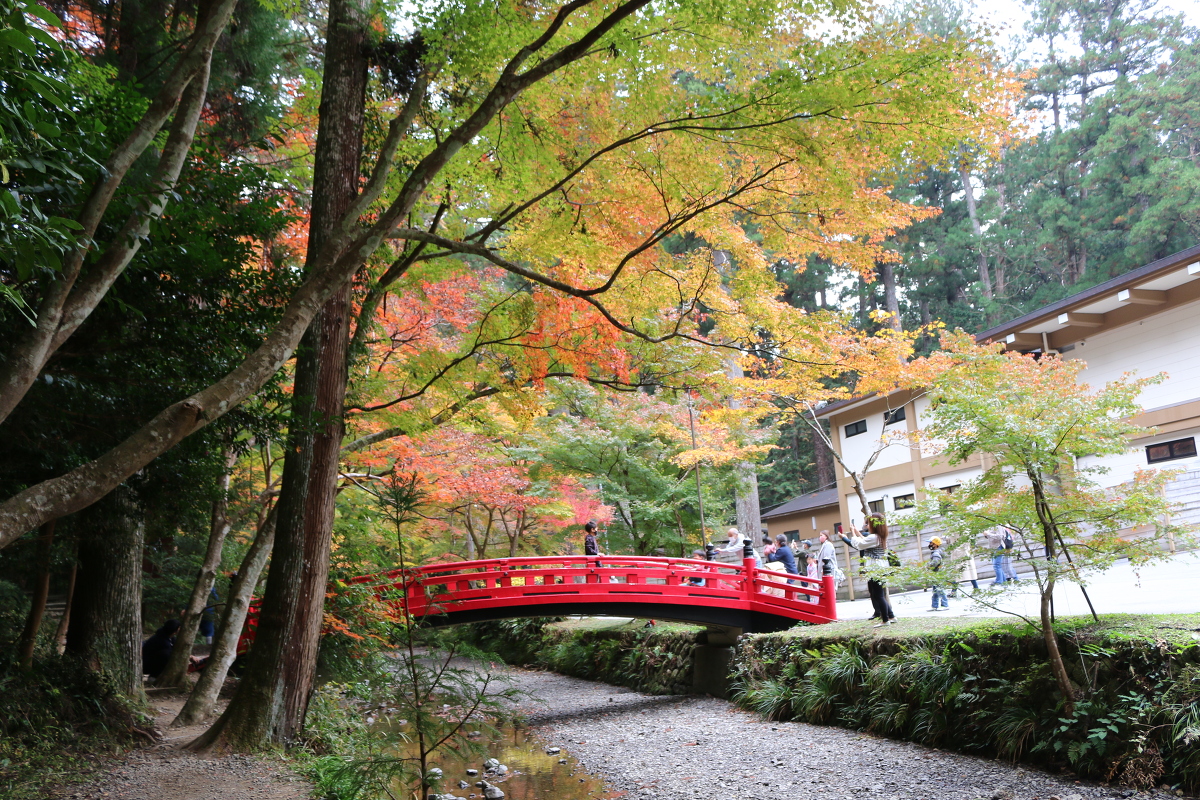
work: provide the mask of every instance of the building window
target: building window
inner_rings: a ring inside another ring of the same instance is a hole
[[[869,501],[868,506],[869,510],[874,513],[884,513],[884,507],[883,500],[876,500],[874,501]]]
[[[940,488],[940,492],[941,491],[947,494],[952,494],[956,492],[960,488],[960,484],[956,484],[949,486]]]
[[[849,437],[865,433],[867,429],[866,420],[860,420],[845,426],[845,436]]]
[[[905,406],[896,409],[884,412],[884,427],[887,427],[896,423],[901,422],[906,420]]]
[[[790,531],[785,531],[784,534],[788,541],[799,541],[799,530],[792,530]]]
[[[1147,461],[1152,464],[1172,460],[1193,457],[1197,455],[1197,451],[1194,437],[1146,446]]]
[[[915,506],[915,499],[914,494],[907,494],[905,495],[896,496],[893,500],[895,509],[899,510],[911,508]]]

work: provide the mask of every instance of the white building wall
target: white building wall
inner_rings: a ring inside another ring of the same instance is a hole
[[[925,492],[930,492],[964,484],[982,474],[982,470],[976,466],[967,469],[925,478]]]
[[[874,489],[866,490],[867,502],[884,501],[883,510],[889,520],[909,513],[909,509],[896,511],[894,507],[894,497],[912,494],[916,495],[913,482],[904,482]],[[846,495],[846,502],[855,530],[860,527],[863,519],[860,502],[856,493],[851,492]]]
[[[858,418],[867,420],[867,432],[848,437],[844,434],[846,425],[856,421],[843,422],[839,431],[842,457],[848,466],[857,472],[861,471],[867,461],[880,447],[886,435],[886,445],[871,467],[871,471],[911,462],[911,449],[905,436],[907,429],[905,421],[893,424],[884,429],[882,412]]]
[[[1131,481],[1138,470],[1148,469],[1179,470],[1190,471],[1200,469],[1200,456],[1178,459],[1152,464],[1147,463],[1146,447],[1153,444],[1191,437],[1197,438],[1200,443],[1200,427],[1186,430],[1169,433],[1142,440],[1119,455],[1101,458],[1092,456],[1079,458],[1079,465],[1086,467],[1101,465],[1108,468],[1109,472],[1094,478],[1100,485],[1108,487]]]
[[[1088,365],[1079,378],[1096,389],[1128,372],[1135,372],[1138,377],[1149,377],[1162,372],[1168,373],[1167,381],[1147,387],[1140,398],[1141,405],[1148,410],[1197,399],[1200,395],[1200,301],[1163,312],[1145,320],[1091,336],[1063,355],[1064,359],[1083,359]]]
[[[1133,373],[1138,377],[1149,377],[1162,372],[1168,376],[1163,383],[1146,387],[1138,399],[1143,408],[1149,410],[1200,399],[1200,302],[1194,302],[1156,315],[1146,320],[1089,337],[1063,356],[1068,359],[1083,359],[1087,364],[1079,379],[1096,389],[1126,373]],[[1132,480],[1137,470],[1150,468],[1194,470],[1200,465],[1200,459],[1194,458],[1174,460],[1152,465],[1147,463],[1145,448],[1151,444],[1200,435],[1200,429],[1175,432],[1140,441],[1122,454],[1103,458],[1086,457],[1079,460],[1082,466],[1101,464],[1111,470],[1097,479],[1102,486],[1112,486]]]

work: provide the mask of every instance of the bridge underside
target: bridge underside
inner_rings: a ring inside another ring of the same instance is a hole
[[[756,610],[639,601],[641,602],[546,602],[531,606],[526,604],[519,605],[461,609],[447,608],[440,613],[428,614],[421,619],[423,623],[434,627],[513,618],[576,615],[626,617],[677,622],[738,630],[748,633],[762,633],[786,630],[801,620]]]

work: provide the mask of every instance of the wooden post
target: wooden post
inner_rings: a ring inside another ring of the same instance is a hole
[[[821,580],[822,591],[820,599],[820,604],[823,612],[831,621],[837,619],[836,596],[836,583],[833,575],[826,573]]]
[[[855,601],[854,582],[855,573],[852,564],[849,546],[843,541],[842,543],[847,565],[846,570],[846,584],[848,588],[848,600]]]
[[[757,569],[757,563],[755,558],[751,539],[743,539],[743,562],[746,579],[746,593],[748,601],[753,601],[756,590],[754,583]]]

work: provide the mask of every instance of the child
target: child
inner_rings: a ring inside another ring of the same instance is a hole
[[[929,567],[932,572],[939,572],[943,564],[944,554],[941,549],[942,539],[936,536],[931,539],[929,544],[930,554]],[[936,581],[932,586],[932,607],[929,611],[937,611],[948,608],[948,601],[944,590]],[[939,599],[941,604],[939,608]]]

